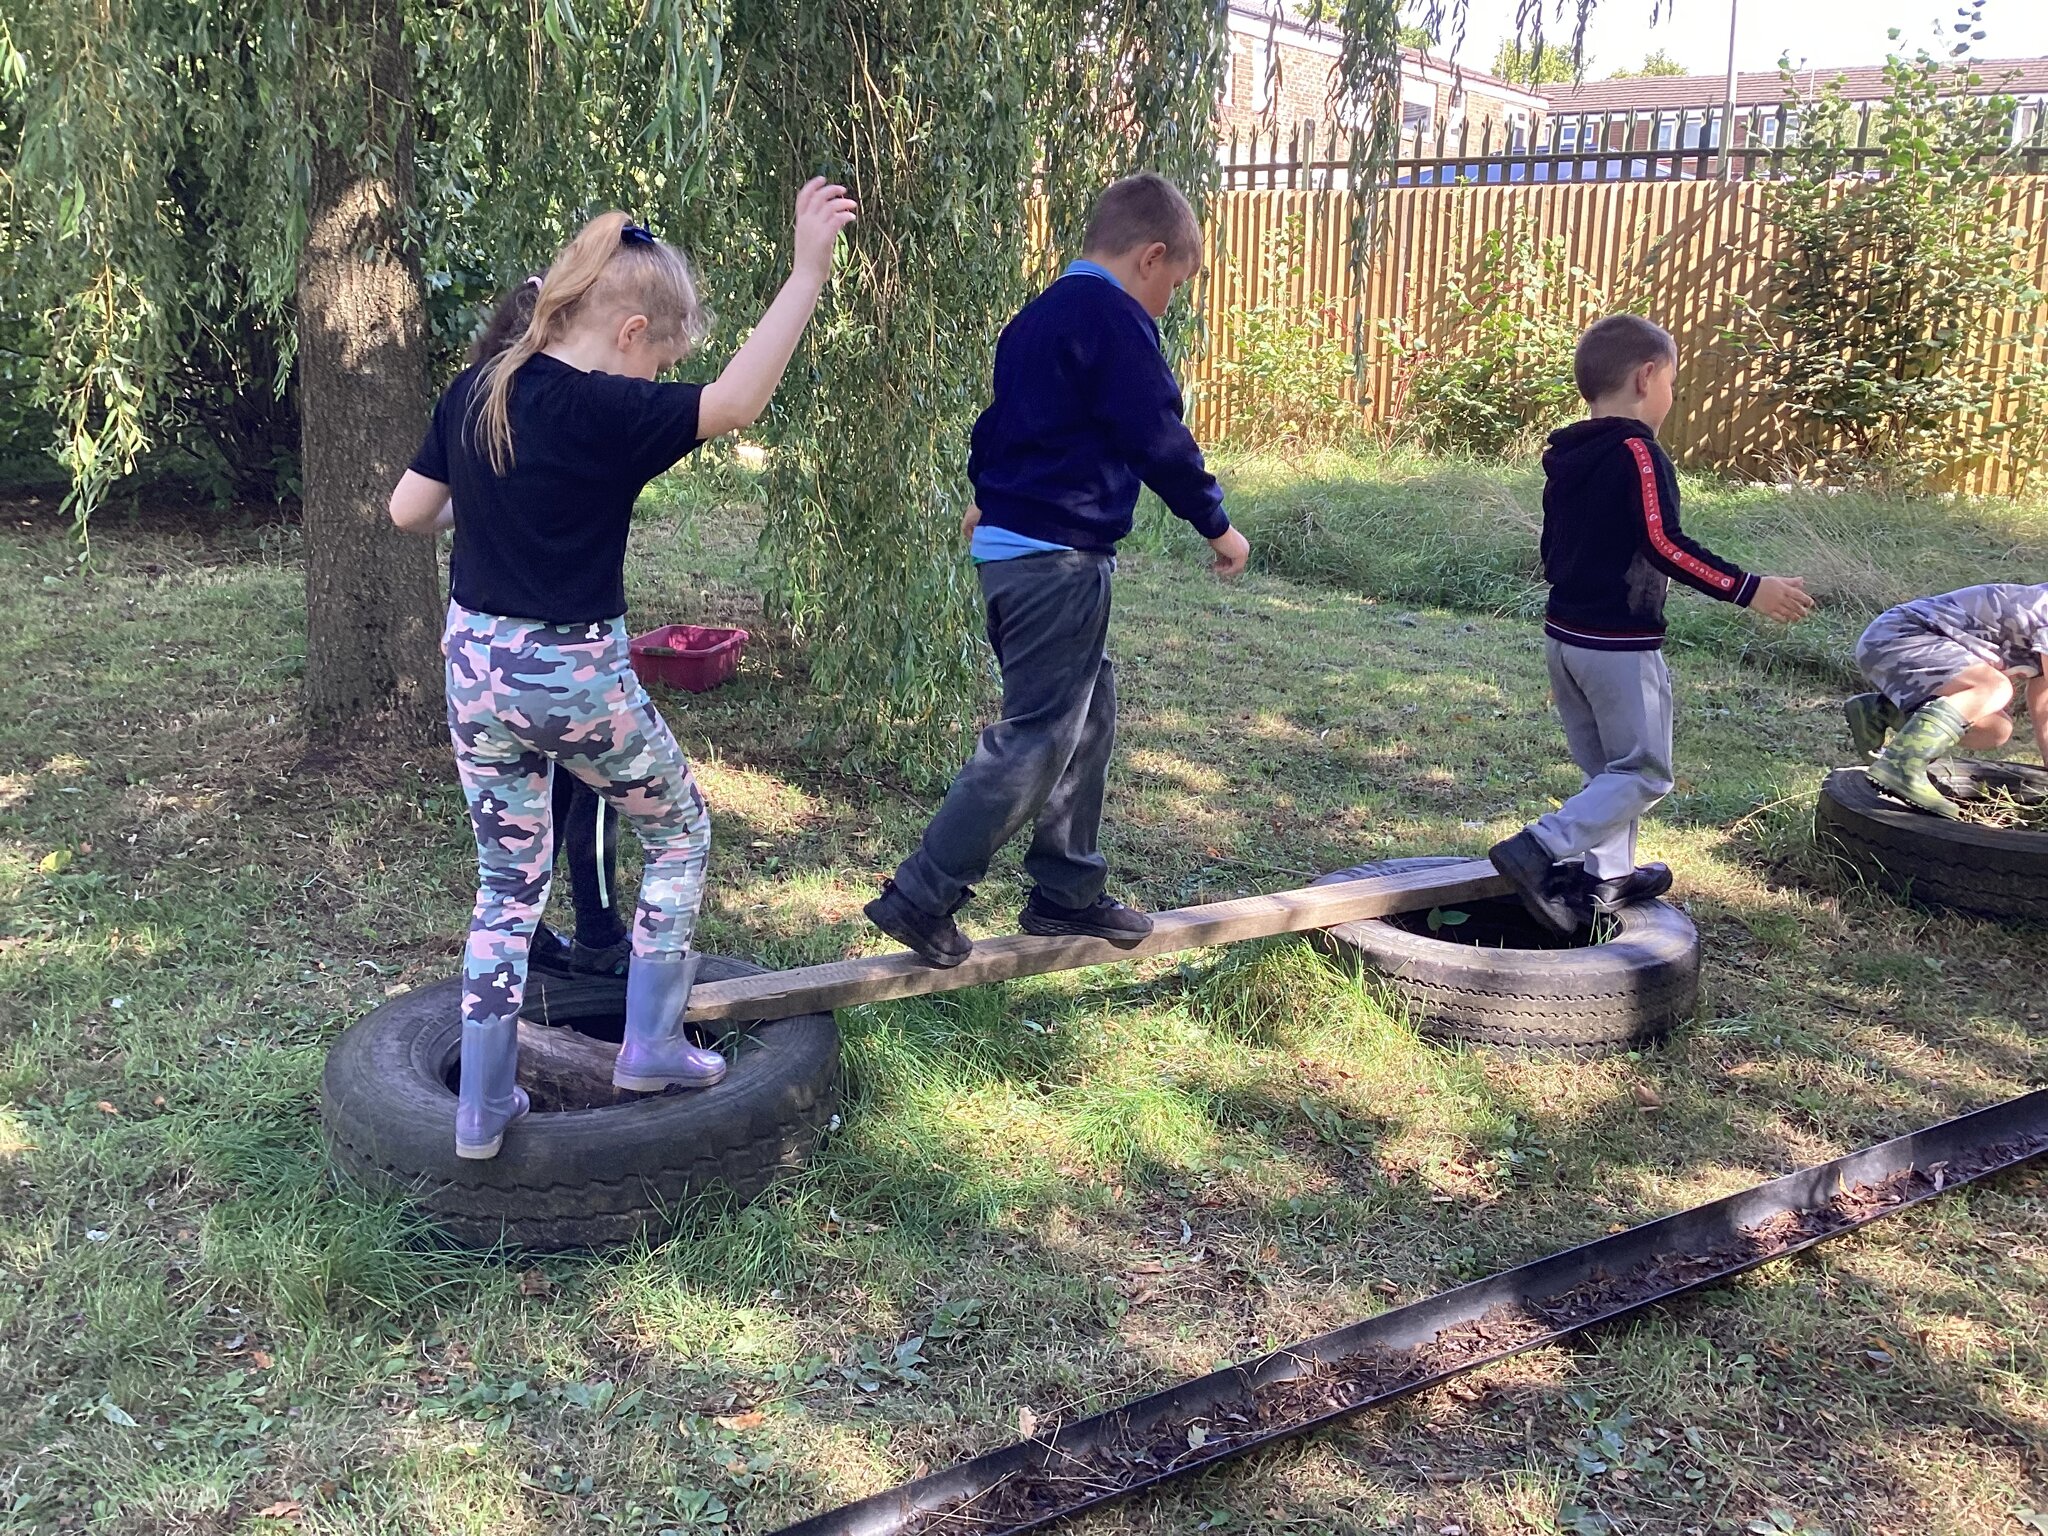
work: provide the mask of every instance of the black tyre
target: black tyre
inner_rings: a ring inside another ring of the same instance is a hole
[[[1815,841],[1880,888],[1916,903],[1982,917],[2048,923],[2048,832],[2001,828],[1950,821],[1901,805],[1882,795],[1859,767],[1830,772],[1822,786],[1815,816]],[[2023,804],[2048,802],[2048,771],[2016,764],[1951,760],[1937,766],[1932,775],[1952,798],[1966,801],[1996,790]]]
[[[1458,904],[1465,921],[1430,931],[1427,912],[1340,925],[1325,931],[1323,942],[1330,951],[1365,966],[1424,1034],[1513,1052],[1589,1059],[1643,1048],[1659,1042],[1698,1008],[1700,951],[1697,931],[1687,914],[1661,901],[1634,905],[1596,925],[1596,942],[1564,945],[1542,931],[1512,896]],[[1454,864],[1457,859],[1428,857],[1387,860],[1326,875],[1317,884]]]
[[[840,1048],[832,1016],[813,1013],[753,1026],[721,1042],[732,1064],[725,1080],[710,1090],[649,1096],[607,1107],[530,1113],[508,1130],[500,1155],[484,1161],[460,1160],[453,1153],[454,1079],[460,1041],[460,981],[452,979],[393,998],[344,1033],[329,1052],[322,1083],[322,1118],[329,1153],[340,1170],[374,1191],[402,1193],[456,1240],[468,1246],[552,1250],[599,1247],[666,1230],[682,1202],[719,1188],[750,1200],[778,1177],[803,1166],[836,1116]],[[707,955],[700,976],[707,981],[758,973],[760,967]]]

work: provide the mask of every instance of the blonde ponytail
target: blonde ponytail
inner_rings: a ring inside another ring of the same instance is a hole
[[[501,476],[511,470],[514,454],[508,403],[513,379],[526,362],[560,340],[583,314],[645,314],[651,330],[664,340],[679,339],[689,351],[699,344],[708,328],[694,274],[682,252],[645,236],[629,243],[621,238],[631,219],[616,209],[593,218],[556,257],[542,280],[526,330],[481,367],[471,397],[474,429],[493,472]]]

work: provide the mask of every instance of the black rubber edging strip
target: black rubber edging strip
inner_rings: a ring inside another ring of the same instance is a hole
[[[974,1530],[975,1536],[1016,1536],[1413,1394],[1474,1370],[1778,1261],[2048,1152],[2048,1089],[2041,1089],[1489,1277],[1199,1378],[1033,1438],[973,1457],[950,1468],[785,1527],[773,1536],[889,1536],[912,1531]],[[1371,1348],[1412,1348],[1430,1343],[1449,1327],[1483,1318],[1495,1306],[1562,1294],[1564,1277],[1618,1273],[1696,1230],[1729,1236],[1778,1213],[1825,1209],[1836,1192],[1903,1171],[1925,1173],[1932,1188],[1767,1254],[1695,1278],[1276,1430],[1220,1435],[1186,1457],[1131,1483],[1094,1491],[1010,1525],[973,1513],[971,1505],[1009,1479],[1126,1433],[1130,1426],[1201,1414],[1255,1389],[1291,1380]],[[1998,1146],[2016,1136],[2028,1142],[2006,1159],[1949,1182],[1934,1175],[1953,1155]]]

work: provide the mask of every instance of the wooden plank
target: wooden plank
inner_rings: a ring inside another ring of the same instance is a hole
[[[764,1020],[900,998],[1294,932],[1507,894],[1510,887],[1487,860],[1479,859],[1441,867],[1254,896],[1155,914],[1153,931],[1139,944],[1123,948],[1098,939],[1015,935],[977,941],[969,958],[952,970],[932,967],[905,951],[699,985],[691,995],[688,1020]]]

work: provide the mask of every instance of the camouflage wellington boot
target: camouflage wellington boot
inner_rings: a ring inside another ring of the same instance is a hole
[[[1845,702],[1844,713],[1854,749],[1861,759],[1872,758],[1883,749],[1890,734],[1903,723],[1904,717],[1898,707],[1884,693],[1866,692],[1851,697]]]
[[[1961,818],[1956,804],[1943,796],[1927,776],[1930,764],[1956,746],[1970,724],[1945,698],[1937,698],[1924,705],[1896,731],[1888,745],[1865,767],[1868,777],[1882,792],[1928,813],[1950,819]]]

